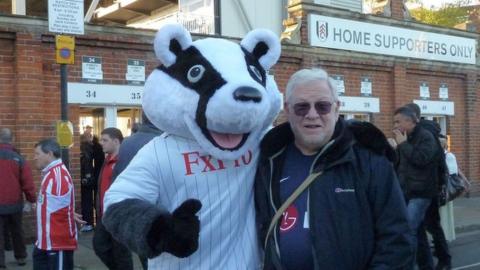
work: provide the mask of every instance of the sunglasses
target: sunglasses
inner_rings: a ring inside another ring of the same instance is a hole
[[[311,103],[305,102],[300,102],[293,105],[293,110],[295,114],[296,115],[302,117],[306,116],[309,112],[311,108]],[[313,104],[316,111],[319,115],[325,115],[329,113],[330,113],[333,103],[326,101],[318,101],[314,103]]]

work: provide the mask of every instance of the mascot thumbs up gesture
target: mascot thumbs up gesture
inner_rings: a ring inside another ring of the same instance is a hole
[[[180,25],[167,25],[157,32],[154,43],[155,53],[161,65],[152,72],[146,82],[142,105],[145,113],[154,125],[165,132],[144,146],[108,190],[105,197],[104,225],[116,239],[128,246],[133,251],[149,258],[149,269],[254,269],[259,267],[259,253],[255,225],[255,213],[252,189],[259,151],[258,146],[262,137],[280,110],[281,97],[273,78],[266,73],[277,62],[280,55],[280,42],[274,34],[267,30],[256,30],[249,32],[239,44],[222,39],[208,38],[193,42],[189,33]]]

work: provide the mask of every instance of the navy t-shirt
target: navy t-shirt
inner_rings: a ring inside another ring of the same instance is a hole
[[[313,269],[313,258],[308,219],[307,206],[308,188],[286,209],[281,219],[279,229],[279,241],[281,261],[283,266],[288,270],[299,269],[306,270]],[[314,160],[316,155],[306,156],[292,143],[286,148],[286,157],[280,180],[280,198],[283,203],[309,175],[310,169]]]

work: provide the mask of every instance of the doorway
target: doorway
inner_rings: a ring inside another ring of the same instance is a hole
[[[132,127],[134,127],[135,123],[141,123],[141,116],[142,112],[140,107],[128,107],[106,106],[99,107],[81,107],[79,115],[79,130],[82,135],[88,125],[92,127],[92,134],[99,137],[102,130],[108,127],[115,127],[121,130],[124,137],[130,136],[132,132]]]

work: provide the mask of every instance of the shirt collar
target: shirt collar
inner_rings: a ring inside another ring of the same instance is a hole
[[[62,160],[61,159],[57,159],[55,160],[50,163],[43,169],[42,170],[42,174],[44,174],[48,172],[51,168],[56,166],[62,163]]]

